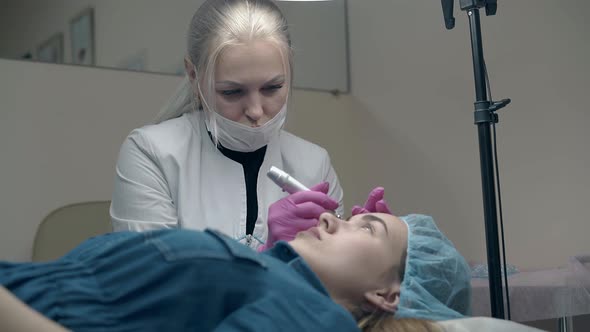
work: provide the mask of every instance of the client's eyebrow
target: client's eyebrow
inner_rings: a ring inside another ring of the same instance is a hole
[[[370,214],[366,214],[362,216],[362,219],[366,221],[376,221],[381,223],[385,229],[387,236],[388,234],[388,229],[384,220],[374,215]]]

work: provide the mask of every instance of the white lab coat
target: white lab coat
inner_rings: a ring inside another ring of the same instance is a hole
[[[340,203],[338,213],[343,214],[343,192],[326,150],[316,145],[284,131],[269,143],[258,177],[257,189],[258,199],[258,215],[252,239],[245,238],[247,209],[245,178],[242,165],[226,157],[216,148],[208,135],[201,111],[188,113],[156,125],[149,125],[132,131],[122,145],[118,159],[110,214],[115,231],[127,230],[140,231],[177,227],[200,230],[214,228],[244,243],[253,240],[250,246],[255,248],[267,239],[267,215],[270,204],[287,195],[265,175],[271,166],[276,166],[292,175],[307,187],[327,180],[330,184],[329,195]]]

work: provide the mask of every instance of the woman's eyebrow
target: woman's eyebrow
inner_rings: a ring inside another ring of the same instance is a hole
[[[222,85],[233,86],[240,87],[243,85],[237,82],[226,80],[223,81],[221,81],[215,82],[215,85]]]
[[[267,84],[270,83],[280,82],[285,80],[285,76],[282,74],[280,74],[276,76],[275,77],[268,81],[267,80]]]
[[[384,220],[374,215],[370,214],[366,214],[362,216],[362,219],[369,222],[372,221],[376,221],[381,223],[385,229],[387,236],[388,234],[388,229],[386,224]]]
[[[241,83],[229,80],[221,80],[223,81],[219,81],[215,82],[215,85],[224,85],[240,87],[244,85]],[[275,83],[282,82],[285,80],[285,76],[283,74],[279,74],[273,78],[264,83],[266,84],[270,84]]]

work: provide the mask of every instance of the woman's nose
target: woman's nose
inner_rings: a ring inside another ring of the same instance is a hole
[[[262,118],[263,112],[261,107],[248,107],[248,108],[245,113],[249,120],[254,124],[260,125],[262,124],[258,123],[261,118]]]
[[[262,105],[260,101],[255,98],[252,100],[244,107],[246,108],[244,113],[252,123],[258,125],[262,125],[262,123],[259,123],[260,119],[263,117],[264,113]]]

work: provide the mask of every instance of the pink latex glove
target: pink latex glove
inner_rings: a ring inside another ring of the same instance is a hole
[[[354,216],[355,215],[367,213],[383,213],[392,214],[392,213],[386,202],[383,197],[384,197],[384,187],[375,187],[370,193],[364,206],[363,207],[356,205],[352,208],[351,214]]]
[[[320,215],[327,211],[338,209],[338,202],[334,200],[327,195],[329,188],[329,182],[323,182],[313,187],[308,191],[297,192],[283,198],[274,203],[269,207],[268,220],[268,238],[266,243],[258,248],[258,252],[264,251],[273,247],[275,243],[281,240],[288,241],[293,240],[298,233],[308,229],[317,225]]]

